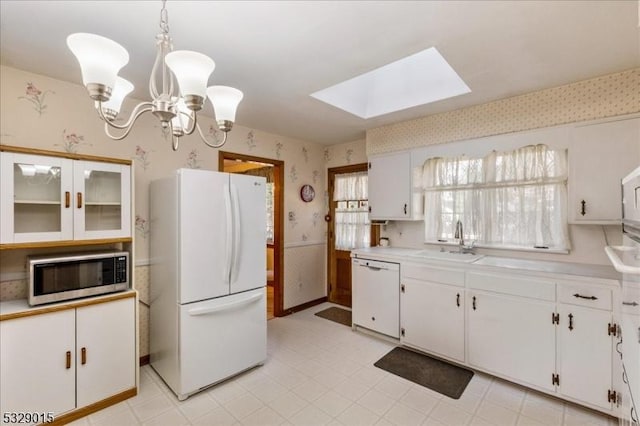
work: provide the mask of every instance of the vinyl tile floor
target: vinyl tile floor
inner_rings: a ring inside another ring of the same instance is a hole
[[[180,403],[150,366],[141,367],[139,394],[135,397],[79,420],[73,424],[118,426],[135,425],[298,425],[302,426],[325,425],[499,425],[555,425],[562,426],[585,425],[618,425],[618,420],[477,372],[461,398],[454,400],[374,367],[373,363],[393,348],[394,344],[318,317],[313,314],[332,305],[326,303],[289,316],[268,321],[268,359],[264,365],[201,392]]]

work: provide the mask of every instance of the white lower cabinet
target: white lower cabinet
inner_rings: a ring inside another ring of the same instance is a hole
[[[97,304],[76,309],[76,339],[77,403],[78,407],[83,407],[135,387],[135,321],[134,297],[107,303]]]
[[[399,264],[362,259],[352,259],[352,266],[352,320],[354,326],[360,326],[395,338],[399,338]]]
[[[609,394],[612,390],[612,332],[608,329],[612,322],[612,315],[610,311],[600,310],[564,304],[558,304],[559,323],[558,344],[557,350],[558,355],[559,393],[571,398],[606,409],[610,409]]]
[[[464,332],[464,288],[408,278],[403,278],[401,286],[401,342],[406,345],[459,361],[464,363],[465,357]]]
[[[0,412],[52,412],[56,419],[63,414],[136,388],[135,311],[136,297],[132,297],[50,312],[0,320]]]
[[[42,315],[24,317],[0,322],[0,412],[52,412],[56,415],[75,409],[75,311],[71,309]]]
[[[470,365],[552,391],[555,389],[551,376],[555,370],[555,349],[556,331],[552,319],[556,304],[537,300],[473,290],[468,292],[466,305],[468,318],[467,330],[468,360]]]

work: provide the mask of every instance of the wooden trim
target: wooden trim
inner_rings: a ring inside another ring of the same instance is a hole
[[[334,265],[336,256],[334,247],[335,243],[334,229],[335,223],[335,202],[332,201],[335,187],[335,176],[341,174],[368,171],[368,163],[355,164],[331,168],[327,168],[327,192],[329,199],[329,215],[332,219],[327,224],[327,278],[326,287],[328,300],[332,302],[332,290],[336,289],[331,284],[336,281],[335,267]],[[372,240],[372,245],[375,245],[373,239]],[[373,226],[370,228],[378,228]],[[379,232],[377,229],[375,232]]]
[[[148,353],[147,355],[141,356],[139,359],[139,366],[141,366],[148,365],[150,362],[150,356]]]
[[[0,315],[0,321],[9,320],[61,311],[110,302],[118,300],[136,297],[136,290],[129,290],[124,292],[111,294],[75,301],[42,307],[36,307],[25,310]]]
[[[233,160],[237,160],[253,162],[276,165],[284,166],[284,161],[280,160],[266,158],[224,151],[219,151],[218,166],[219,172],[224,170],[224,159]]]
[[[136,386],[125,391],[102,400],[85,407],[80,408],[68,413],[63,414],[55,418],[54,422],[41,424],[44,425],[64,425],[101,410],[137,395],[138,394]]]
[[[223,151],[219,151],[218,160],[218,171],[224,171],[224,159],[233,160],[250,161],[274,165],[274,185],[274,241],[272,245],[274,249],[274,279],[273,283],[274,293],[274,316],[278,317],[286,315],[283,308],[283,290],[284,268],[284,211],[285,161]]]
[[[327,296],[323,296],[323,297],[304,303],[287,309],[285,313],[287,315],[304,310],[317,305],[323,303],[327,301]]]
[[[76,160],[96,161],[99,162],[112,163],[126,165],[132,165],[132,160],[109,157],[104,157],[91,155],[70,153],[22,147],[5,145],[0,144],[0,151],[33,155],[54,156],[52,157],[66,158]]]
[[[133,241],[133,237],[125,237],[121,238],[111,238],[87,240],[66,240],[54,241],[34,242],[14,243],[0,244],[0,250],[25,249],[60,247],[73,247],[91,245],[116,244],[117,243],[130,243]]]

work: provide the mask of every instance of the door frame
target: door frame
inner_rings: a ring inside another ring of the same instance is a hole
[[[335,228],[335,205],[333,200],[333,196],[335,188],[335,176],[341,174],[368,171],[368,163],[361,163],[330,168],[327,169],[327,188],[329,212],[328,213],[330,219],[327,224],[327,280],[326,284],[327,298],[331,302],[332,279],[336,278],[332,276],[332,249],[335,244],[335,237],[334,232]],[[371,246],[376,246],[379,234],[379,228],[375,226],[371,226]]]
[[[218,171],[224,171],[224,160],[238,160],[271,164],[274,168],[274,244],[274,316],[279,317],[284,315],[283,304],[284,251],[284,186],[285,182],[284,175],[285,168],[284,161],[242,154],[223,151],[218,151]]]

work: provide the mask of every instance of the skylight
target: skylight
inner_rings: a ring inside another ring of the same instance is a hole
[[[315,98],[362,118],[367,119],[471,92],[471,90],[441,55],[435,47],[427,49],[330,87],[310,94]]]

